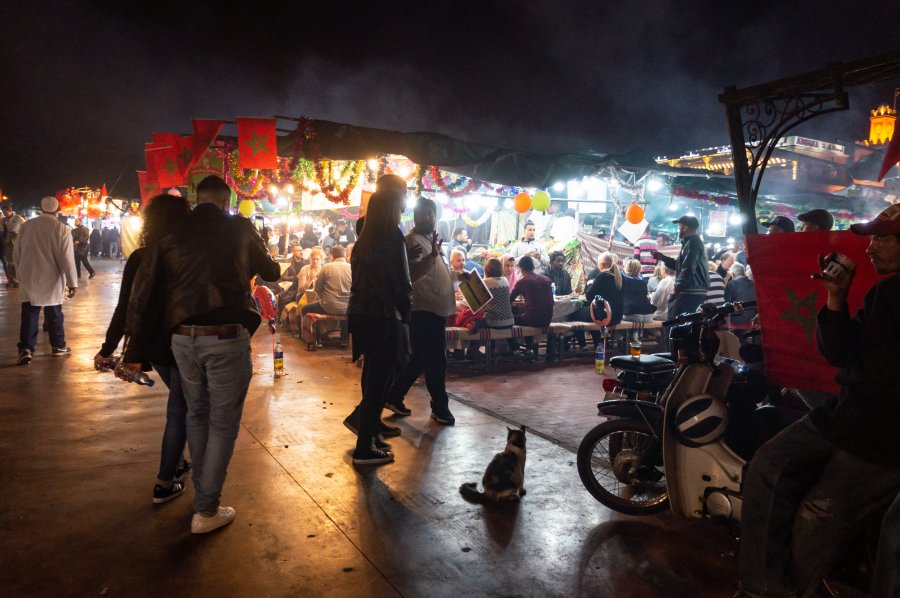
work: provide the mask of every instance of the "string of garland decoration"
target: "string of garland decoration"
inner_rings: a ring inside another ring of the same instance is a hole
[[[704,193],[688,189],[682,187],[674,186],[672,189],[672,196],[684,198],[711,202],[717,205],[724,206],[732,205],[736,204],[737,199],[727,195],[708,193]]]
[[[301,140],[307,151],[304,153],[312,159],[315,179],[319,186],[321,192],[328,201],[337,204],[349,205],[349,197],[359,183],[366,161],[349,162],[346,167],[352,169],[349,179],[341,188],[332,177],[326,177],[325,168],[318,143],[318,137],[312,120],[307,118],[301,118],[297,130],[298,148]]]
[[[430,180],[432,181],[432,188],[437,188],[451,197],[456,197],[470,193],[478,189],[480,182],[475,179],[459,176],[453,181],[449,183],[445,181],[439,170],[436,166],[430,166],[428,171]]]
[[[467,214],[462,214],[461,216],[466,225],[470,227],[476,228],[482,225],[488,221],[491,217],[494,212],[495,211],[489,208],[485,208],[484,212],[479,218],[475,219],[470,218]]]

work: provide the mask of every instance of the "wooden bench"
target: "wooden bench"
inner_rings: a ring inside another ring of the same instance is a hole
[[[308,313],[301,316],[301,340],[307,344],[307,351],[315,351],[321,339],[329,333],[340,329],[341,323],[347,321],[346,315],[336,315],[328,314]]]

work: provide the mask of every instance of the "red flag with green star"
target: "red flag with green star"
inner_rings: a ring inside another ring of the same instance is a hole
[[[755,285],[765,359],[766,376],[770,384],[811,391],[838,392],[838,387],[834,380],[837,369],[829,365],[819,353],[816,344],[817,314],[826,302],[827,294],[820,280],[811,279],[811,275],[819,271],[817,257],[835,251],[848,256],[856,265],[856,272],[848,298],[851,317],[861,307],[865,293],[882,277],[875,272],[865,252],[870,238],[845,231],[834,232],[788,233],[772,235],[752,235],[747,238],[747,251]]]
[[[277,169],[278,165],[277,158],[277,148],[276,125],[274,118],[237,118],[238,136],[239,164],[241,168],[252,169]]]
[[[177,159],[178,168],[183,178],[186,177],[188,171],[193,163],[193,136],[183,136],[173,133],[161,133],[153,132],[153,147],[162,147],[169,146],[174,148]]]
[[[158,182],[161,187],[176,187],[184,184],[184,174],[179,170],[177,152],[176,148],[170,146],[158,147],[154,146],[145,149],[147,168],[147,172]]]
[[[210,119],[192,119],[194,134],[192,140],[192,151],[193,161],[192,166],[200,160],[219,133],[223,125],[223,121]]]
[[[154,196],[160,194],[160,187],[158,182],[152,179],[147,171],[137,171],[141,196],[141,200],[142,206],[146,206],[148,200]]]

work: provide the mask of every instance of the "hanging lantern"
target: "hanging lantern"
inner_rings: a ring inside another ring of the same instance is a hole
[[[532,202],[531,198],[528,193],[523,191],[516,195],[514,199],[514,207],[515,211],[521,214],[528,212],[532,206]]]
[[[636,203],[632,203],[625,211],[625,217],[628,222],[632,224],[638,224],[643,221],[644,217],[644,212],[643,208]]]

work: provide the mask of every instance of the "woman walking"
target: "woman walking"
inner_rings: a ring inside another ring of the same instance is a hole
[[[408,329],[412,293],[405,242],[398,226],[404,206],[403,197],[391,191],[376,191],[370,199],[364,225],[352,255],[352,284],[348,310],[349,331],[352,335],[354,362],[362,356],[364,360],[361,380],[362,400],[359,406],[358,438],[352,461],[356,465],[373,465],[391,462],[395,458],[389,446],[377,433],[381,413],[393,375],[397,368],[408,360],[410,351]]]

